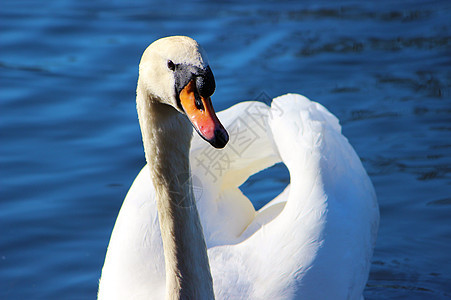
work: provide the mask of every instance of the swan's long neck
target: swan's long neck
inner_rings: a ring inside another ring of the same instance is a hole
[[[203,232],[193,194],[190,175],[189,158],[189,152],[192,135],[192,127],[187,118],[168,105],[150,101],[147,95],[138,84],[137,97],[137,106],[146,157],[151,173],[152,180],[157,194],[157,205],[165,258],[166,278],[166,299],[214,299],[212,280]]]

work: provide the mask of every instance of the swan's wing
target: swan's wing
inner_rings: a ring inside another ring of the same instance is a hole
[[[249,199],[242,193],[238,187],[247,180],[249,176],[280,161],[268,126],[269,112],[269,107],[262,102],[243,102],[217,114],[222,123],[229,133],[230,139],[229,144],[223,149],[217,149],[213,148],[195,134],[192,143],[190,156],[194,187],[197,200],[197,205],[201,218],[208,247],[224,244],[236,243],[247,226],[254,220],[256,213]]]
[[[250,299],[272,298],[321,299],[360,299],[367,278],[378,222],[378,211],[373,187],[356,154],[346,139],[341,135],[338,120],[322,106],[298,95],[287,95],[275,99],[272,106],[269,124],[277,151],[290,171],[291,181],[287,203],[279,202],[270,207],[284,206],[282,212],[271,221],[261,226],[248,226],[253,230],[243,233],[244,239],[239,244],[218,246],[209,249],[209,254],[217,299],[223,299],[244,297]]]

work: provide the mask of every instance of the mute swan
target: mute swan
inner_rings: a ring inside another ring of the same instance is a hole
[[[231,135],[227,146],[228,134],[215,115],[209,98],[216,86],[205,53],[194,39],[178,36],[157,40],[145,50],[140,63],[137,90],[137,108],[147,163],[135,180],[124,201],[112,233],[99,285],[98,298],[103,299],[226,299],[360,299],[367,279],[378,227],[379,213],[374,189],[356,153],[342,134],[338,120],[322,106],[300,95],[290,94],[275,98],[270,107],[260,102],[243,102],[217,114]],[[290,171],[290,183],[282,193],[257,212],[238,187],[251,175],[282,161]],[[192,134],[192,126],[199,134]],[[203,140],[220,149],[215,149]]]

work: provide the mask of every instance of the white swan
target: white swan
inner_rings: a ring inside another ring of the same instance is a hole
[[[217,114],[230,133],[230,141],[224,149],[213,149],[203,138],[220,147],[226,143],[227,135],[212,111],[208,100],[214,89],[214,80],[204,52],[195,41],[187,37],[168,37],[156,41],[147,48],[141,59],[137,92],[137,106],[148,165],[137,176],[125,199],[113,230],[100,280],[98,298],[103,299],[206,299],[215,297],[219,299],[361,299],[367,279],[379,221],[378,207],[373,187],[356,153],[342,134],[338,120],[322,106],[299,95],[290,94],[274,99],[270,108],[261,102],[243,102]],[[281,194],[257,212],[238,188],[251,175],[278,162],[284,162],[290,173],[290,183]],[[192,128],[188,118],[202,137],[195,133],[190,146]],[[195,203],[192,199],[191,182],[194,182]],[[197,119],[205,111],[211,114],[204,119]],[[208,262],[206,257],[205,243],[208,249]]]

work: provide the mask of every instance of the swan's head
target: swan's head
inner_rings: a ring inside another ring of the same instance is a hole
[[[201,137],[217,148],[222,148],[227,144],[229,137],[227,132],[218,119],[213,108],[210,98],[215,89],[215,80],[204,51],[196,41],[188,37],[180,36],[173,36],[160,39],[151,44],[144,52],[139,67],[139,82],[146,91],[150,99],[173,107],[181,113],[187,116],[193,126]]]

